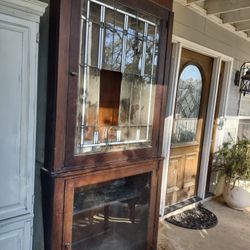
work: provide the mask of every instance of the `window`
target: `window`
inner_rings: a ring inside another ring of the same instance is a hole
[[[83,0],[82,5],[81,30],[81,56],[79,66],[80,75],[78,85],[78,107],[76,133],[75,148],[75,154],[82,154],[134,148],[151,147],[153,119],[155,96],[156,74],[158,60],[159,40],[159,21],[152,16],[144,15],[119,4],[115,1],[110,4],[110,1]]]
[[[202,76],[199,68],[195,65],[188,64],[182,71],[179,80],[177,94],[174,120],[172,138],[172,144],[185,143],[192,142],[196,140],[196,135],[197,125],[199,113],[202,90]]]

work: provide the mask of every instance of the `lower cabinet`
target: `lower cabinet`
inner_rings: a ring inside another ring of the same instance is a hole
[[[53,212],[51,224],[51,231],[45,228],[47,241],[45,242],[50,242],[46,249],[95,250],[99,249],[106,250],[114,249],[125,250],[138,250],[155,249],[156,242],[155,238],[158,219],[156,204],[157,204],[158,176],[161,162],[152,162],[97,172],[64,177],[59,175],[54,179],[45,174],[44,177],[44,192],[51,193],[47,188],[50,186],[48,180],[52,184],[54,196],[52,198],[53,208]],[[44,204],[48,203],[51,197],[44,198]],[[48,216],[45,221],[52,217],[48,212]],[[45,209],[49,210],[48,205]]]
[[[0,249],[3,250],[26,250],[31,249],[31,245],[32,225],[32,220],[30,219],[26,219],[28,220],[22,221],[22,220],[14,222],[12,220],[11,222],[7,220],[8,221],[2,222],[0,224]]]

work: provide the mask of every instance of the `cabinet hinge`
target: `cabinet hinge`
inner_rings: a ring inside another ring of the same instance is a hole
[[[36,34],[36,42],[39,43],[40,37],[40,33],[38,31]]]

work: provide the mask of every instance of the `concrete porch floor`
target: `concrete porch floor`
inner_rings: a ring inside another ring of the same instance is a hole
[[[228,207],[221,201],[214,199],[204,203],[204,207],[215,213],[218,219],[218,223],[216,227],[206,230],[194,230],[178,227],[164,221],[160,222],[158,238],[158,250],[231,250],[250,250],[250,210],[244,211],[244,212],[235,210]]]

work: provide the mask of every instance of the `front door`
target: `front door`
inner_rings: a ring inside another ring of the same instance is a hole
[[[168,206],[174,204],[195,196],[197,191],[199,168],[203,141],[203,137],[205,126],[206,115],[210,86],[213,63],[214,59],[183,48],[181,57],[179,77],[176,98],[176,102],[172,134],[169,165],[166,204]]]

